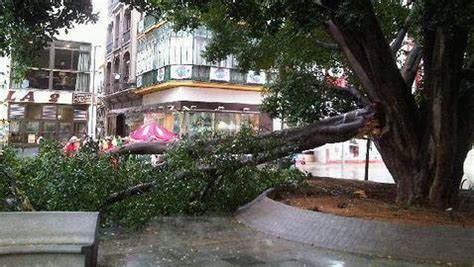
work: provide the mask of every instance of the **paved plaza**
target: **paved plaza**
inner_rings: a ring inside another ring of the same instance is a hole
[[[121,232],[117,230],[102,233],[99,248],[99,266],[326,266],[340,267],[345,266],[431,266],[427,264],[415,263],[393,260],[385,258],[375,258],[354,254],[337,252],[276,238],[253,230],[239,223],[235,219],[228,217],[167,217],[157,219],[148,227],[141,231],[133,233]]]

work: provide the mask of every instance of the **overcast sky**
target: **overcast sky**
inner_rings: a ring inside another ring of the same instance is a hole
[[[107,19],[108,21],[107,13],[108,9],[106,0],[92,0],[93,8],[94,12],[99,14],[99,19],[97,23],[93,24],[76,25],[74,28],[68,31],[68,35],[63,32],[57,37],[59,39],[76,41],[89,42],[93,45],[101,45],[97,49],[97,54],[96,63],[98,67],[103,63],[105,55],[106,30],[107,26]]]

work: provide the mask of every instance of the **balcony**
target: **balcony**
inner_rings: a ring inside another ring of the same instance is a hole
[[[116,37],[114,43],[114,49],[116,49],[120,47],[120,44],[119,39],[120,38]]]
[[[142,85],[139,87],[146,87],[155,84],[165,82],[172,80],[171,77],[171,66],[169,65],[164,67],[164,74],[161,81],[158,81],[158,70],[154,70],[146,72],[142,74]],[[192,65],[192,76],[188,79],[182,79],[185,80],[191,80],[198,81],[211,82],[210,76],[210,72],[211,66],[196,65]],[[228,82],[236,84],[252,84],[247,81],[247,74],[235,69],[230,69],[230,78]],[[215,82],[220,82],[218,81],[212,81]]]
[[[120,0],[112,0],[109,6],[108,7],[108,11],[109,15],[112,14],[115,8],[115,6],[116,8],[119,3],[120,5]]]
[[[106,54],[110,54],[112,52],[113,48],[113,42],[109,42],[106,47]]]
[[[143,20],[139,22],[138,31],[140,33],[146,30],[157,23],[158,21],[154,16],[148,15],[143,19]],[[143,25],[140,25],[141,24]]]
[[[131,33],[129,28],[128,30],[126,30],[123,34],[123,42],[121,43],[126,43],[130,40],[131,36]]]

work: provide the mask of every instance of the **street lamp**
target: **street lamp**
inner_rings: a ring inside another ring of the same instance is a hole
[[[91,136],[94,140],[96,137],[97,115],[96,87],[95,84],[96,66],[96,62],[97,48],[102,46],[100,45],[94,45],[93,69],[92,74],[92,101],[91,106],[92,104],[91,113]]]

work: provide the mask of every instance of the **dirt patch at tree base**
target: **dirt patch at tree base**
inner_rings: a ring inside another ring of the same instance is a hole
[[[449,211],[440,210],[428,207],[401,207],[395,203],[396,195],[396,190],[395,185],[361,181],[318,177],[313,177],[304,185],[297,188],[286,188],[278,189],[273,193],[269,197],[286,204],[304,209],[350,217],[355,217],[369,219],[378,219],[402,223],[426,225],[456,225],[466,227],[474,227],[474,211],[462,211],[454,209]]]

